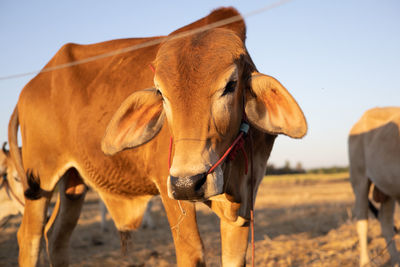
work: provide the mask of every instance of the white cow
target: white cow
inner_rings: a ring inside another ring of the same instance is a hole
[[[22,185],[16,171],[15,166],[12,161],[9,154],[5,147],[7,143],[4,143],[1,151],[0,152],[0,225],[3,225],[10,217],[15,215],[22,214],[24,209],[24,197],[23,192]]]
[[[395,201],[400,199],[400,136],[399,132],[400,124],[400,107],[388,107],[386,108],[375,108],[367,111],[353,127],[350,132],[349,141],[350,177],[355,195],[355,209],[357,220],[357,230],[359,238],[360,248],[360,266],[364,266],[370,262],[367,249],[368,207],[368,196],[371,183],[374,183],[374,199],[381,203],[379,218],[382,230],[382,234],[386,240],[391,258],[391,265],[399,266],[399,256],[393,238],[395,234],[393,220]]]

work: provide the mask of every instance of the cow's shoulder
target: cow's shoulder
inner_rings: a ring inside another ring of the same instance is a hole
[[[151,37],[149,38],[138,38],[120,39],[92,44],[82,44],[68,43],[62,46],[38,75],[31,80],[24,88],[20,96],[21,103],[18,105],[30,105],[25,102],[45,103],[50,102],[55,103],[72,98],[70,102],[78,102],[79,105],[85,105],[100,97],[104,98],[111,94],[118,96],[117,102],[121,102],[121,97],[126,97],[126,92],[120,97],[115,92],[123,90],[128,91],[127,87],[131,85],[130,92],[135,89],[142,89],[148,87],[148,84],[142,84],[143,80],[135,79],[135,77],[141,76],[140,72],[149,70],[145,66],[154,60],[158,48],[158,44],[137,49],[136,46],[161,37]]]
[[[385,123],[389,121],[397,121],[400,116],[400,107],[379,107],[368,110],[365,113],[363,117],[365,121],[373,121]]]
[[[373,130],[377,131],[380,128],[390,123],[400,126],[400,107],[377,107],[366,111],[362,116],[358,122],[352,128],[350,133],[351,135],[360,134],[373,131]]]
[[[61,46],[61,47],[45,67],[52,67],[56,63],[63,63],[59,60],[65,59],[70,60],[72,59],[77,60],[83,60],[94,57],[93,63],[97,61],[95,60],[109,59],[114,56],[118,56],[120,51],[127,49],[132,48],[136,45],[155,39],[160,37],[153,37],[151,38],[132,38],[118,39],[112,40],[96,43],[91,44],[87,44],[67,43]],[[132,51],[128,51],[135,53],[134,49]]]

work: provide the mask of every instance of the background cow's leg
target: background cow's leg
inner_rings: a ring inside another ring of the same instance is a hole
[[[153,203],[152,201],[149,201],[147,205],[146,211],[143,217],[142,223],[141,226],[143,228],[155,229],[155,225],[152,214],[151,215],[151,210]]]
[[[360,257],[360,266],[367,266],[370,260],[369,259],[368,253],[367,238],[368,226],[368,222],[367,218],[362,220],[357,220],[357,222],[356,226],[359,239]]]
[[[40,199],[36,200],[32,200],[26,199],[25,206],[25,210],[21,224],[17,234],[19,247],[19,266],[29,267],[38,265],[37,264],[39,256],[41,240],[46,219],[46,213],[49,199],[45,197],[41,197]]]
[[[68,253],[69,245],[69,240],[73,230],[77,224],[86,193],[86,187],[75,169],[70,169],[59,182],[59,192],[57,202],[52,214],[45,228],[45,234],[48,256],[49,254],[49,259],[52,266],[68,266],[69,262],[69,257]],[[76,190],[78,186],[83,187],[77,191]]]
[[[364,266],[369,263],[368,249],[367,244],[368,220],[368,196],[370,185],[369,181],[366,177],[363,179],[358,179],[356,182],[352,183],[355,195],[355,213],[357,221],[356,227],[359,239],[360,255],[360,266]]]
[[[357,222],[356,226],[359,240],[360,256],[360,266],[364,266],[370,262],[368,254],[367,242],[368,220],[368,196],[371,183],[366,174],[366,170],[364,152],[362,149],[363,147],[363,140],[359,138],[353,137],[349,137],[349,149],[350,171],[350,180],[355,196],[355,204],[354,211]]]
[[[177,262],[178,266],[186,267],[193,266],[205,266],[203,245],[199,233],[197,226],[195,206],[193,203],[186,201],[179,201],[170,199],[166,194],[161,196],[167,215],[174,240]]]
[[[246,258],[246,254],[248,243],[248,239],[249,227],[240,227],[234,226],[230,224],[224,220],[221,220],[220,225],[221,235],[221,239],[222,251],[221,249],[222,257],[222,266],[245,266]]]
[[[106,219],[107,209],[104,203],[100,198],[99,201],[99,207],[101,218],[101,232],[104,233],[108,231],[106,224]]]
[[[394,229],[393,216],[394,214],[395,202],[393,198],[388,198],[385,202],[381,203],[381,206],[379,215],[379,219],[381,224],[381,228],[382,234],[384,237],[388,245],[388,249],[391,257],[391,265],[394,266],[399,266],[399,258],[396,247],[395,241],[394,239],[392,240],[395,234]]]

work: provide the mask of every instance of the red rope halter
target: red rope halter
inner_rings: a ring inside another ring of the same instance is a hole
[[[233,142],[230,147],[226,150],[222,157],[208,170],[207,174],[209,174],[213,172],[217,167],[225,161],[228,156],[229,155],[230,160],[234,160],[237,154],[239,149],[241,150],[244,156],[245,160],[245,174],[249,173],[248,172],[248,160],[246,152],[244,148],[244,137],[247,133],[249,129],[249,125],[245,122],[243,122],[240,127],[240,131],[238,136],[237,137]],[[168,162],[169,170],[171,167],[171,158],[173,143],[173,139],[174,138],[170,137],[169,150]]]
[[[245,158],[245,174],[247,174],[248,170],[248,164],[247,155],[244,149],[244,137],[247,133],[249,129],[249,125],[245,122],[243,122],[240,127],[240,131],[239,134],[232,144],[226,151],[220,159],[211,167],[207,173],[208,174],[214,171],[219,165],[223,163],[228,155],[230,155],[230,158],[233,160],[237,154],[237,152],[240,148]]]

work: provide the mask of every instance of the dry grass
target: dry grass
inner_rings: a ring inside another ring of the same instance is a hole
[[[268,175],[264,177],[264,181],[269,182],[274,182],[278,181],[282,182],[286,181],[291,182],[315,181],[324,181],[342,179],[348,179],[349,177],[349,173],[347,172],[340,172],[342,173],[326,174],[314,174],[310,173],[302,174],[297,174],[275,175]]]
[[[297,175],[273,177],[268,176],[261,184],[256,202],[255,223],[256,266],[358,266],[358,243],[352,213],[354,197],[346,173],[334,175]],[[176,266],[174,248],[166,217],[159,198],[155,199],[151,212],[155,219],[156,229],[142,229],[134,233],[127,256],[121,256],[118,236],[111,220],[107,220],[110,231],[100,236],[100,231],[97,195],[91,192],[85,204],[77,227],[72,237],[70,256],[71,266],[171,266]],[[200,232],[203,238],[208,266],[220,266],[219,219],[204,205],[198,204],[198,219]],[[11,219],[6,227],[0,230],[0,266],[17,266],[17,248],[15,236],[21,217]],[[370,219],[369,248],[371,257],[375,257],[372,266],[386,266],[389,258],[384,241],[380,236],[380,229],[376,220]],[[251,252],[249,248],[247,256],[247,263],[251,263]],[[397,237],[396,242],[400,245]]]

